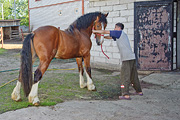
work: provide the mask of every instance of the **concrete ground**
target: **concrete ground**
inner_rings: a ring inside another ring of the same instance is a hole
[[[0,120],[124,120],[180,120],[180,71],[176,72],[154,73],[140,79],[146,82],[151,83],[151,87],[143,89],[144,96],[131,96],[133,100],[126,101],[128,100],[105,101],[95,101],[97,100],[89,101],[84,100],[80,101],[69,101],[52,106],[48,107],[31,107],[20,109],[15,111],[11,111],[1,114],[0,115]]]

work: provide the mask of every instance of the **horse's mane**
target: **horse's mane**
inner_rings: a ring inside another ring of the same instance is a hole
[[[99,17],[100,15],[100,20],[98,21],[103,22],[107,24],[107,20],[105,15],[103,13],[99,12],[94,12],[92,13],[88,13],[76,19],[66,30],[67,31],[73,34],[75,28],[77,28],[80,32],[81,29],[85,29],[89,27],[91,25],[92,21],[95,21],[98,15]]]

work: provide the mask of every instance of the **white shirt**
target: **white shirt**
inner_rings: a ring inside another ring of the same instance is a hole
[[[123,31],[110,31],[110,36],[113,37],[114,40],[116,37],[116,42],[120,52],[121,60],[124,61],[131,60],[135,59],[135,54],[134,54],[130,45],[130,44],[127,34]]]

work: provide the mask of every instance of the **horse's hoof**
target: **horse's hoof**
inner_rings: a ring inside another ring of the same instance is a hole
[[[87,84],[86,83],[82,85],[80,85],[80,88],[87,88]]]
[[[97,91],[96,86],[95,89],[91,90],[93,91]]]
[[[21,102],[23,100],[20,98],[18,99],[12,99],[17,102]]]
[[[15,102],[21,102],[22,101],[21,97],[20,99]]]
[[[96,87],[90,90],[91,91],[97,91]]]
[[[18,102],[22,101],[22,98],[21,100],[20,95],[13,93],[12,92],[11,97],[14,101]]]
[[[36,95],[36,97],[29,96],[28,99],[29,99],[29,103],[31,103],[36,106],[38,106],[40,103],[39,99]]]
[[[88,88],[89,91],[96,91],[96,87],[93,85],[89,85]]]
[[[40,104],[39,100],[38,102],[34,103],[34,106],[39,106]]]

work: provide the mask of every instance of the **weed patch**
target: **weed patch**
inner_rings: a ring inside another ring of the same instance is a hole
[[[0,49],[0,55],[6,52],[8,50],[1,48]]]
[[[82,99],[87,100],[85,99],[92,100],[97,100],[112,99],[116,99],[116,97],[120,94],[118,80],[119,82],[119,76],[104,77],[94,76],[93,80],[95,85],[97,89],[97,91],[89,91],[85,88],[86,89],[81,89],[79,86],[79,74],[77,73],[53,73],[47,72],[43,77],[43,78],[40,82],[39,87],[38,94],[40,101],[40,106],[50,106],[69,100],[78,100]],[[0,88],[0,113],[6,112],[7,111],[14,110],[22,108],[25,108],[29,106],[32,106],[32,104],[28,103],[28,99],[25,96],[21,88],[21,95],[22,101],[20,102],[16,102],[11,99],[11,94],[15,86],[16,82],[9,84],[2,88]],[[13,76],[13,73],[9,73],[12,74]]]

